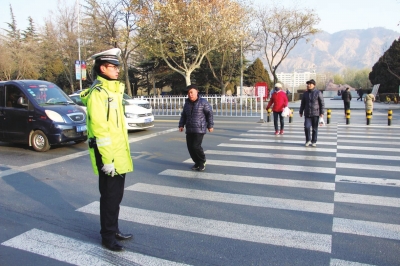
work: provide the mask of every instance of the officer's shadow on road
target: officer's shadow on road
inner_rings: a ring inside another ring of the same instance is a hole
[[[24,221],[18,221],[23,225],[31,229],[36,227],[46,231],[46,227],[51,231],[55,227],[75,232],[75,237],[81,237],[81,235],[86,235],[81,239],[87,241],[87,237],[97,242],[99,237],[98,231],[93,229],[98,225],[98,216],[90,218],[79,212],[75,211],[77,208],[67,201],[59,191],[45,182],[52,182],[52,180],[43,179],[43,180],[34,177],[24,172],[20,172],[10,175],[1,177],[9,186],[13,187],[15,191],[6,191],[7,197],[2,199],[3,205],[9,206],[8,209],[25,217]],[[78,194],[73,191],[69,191],[70,196]]]

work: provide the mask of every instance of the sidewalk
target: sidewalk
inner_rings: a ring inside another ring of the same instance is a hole
[[[339,109],[343,110],[344,109],[344,105],[342,100],[333,100],[330,98],[324,98],[325,105],[325,109]],[[373,105],[374,110],[391,110],[400,109],[400,104],[387,104],[379,102],[374,102],[374,107]],[[353,99],[350,104],[350,109],[353,110],[365,110],[365,105],[363,101],[358,101],[355,99]],[[301,100],[293,102],[289,101],[289,108],[299,109],[301,101],[299,101]]]

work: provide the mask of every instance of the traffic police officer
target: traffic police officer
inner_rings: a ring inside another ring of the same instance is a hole
[[[87,108],[87,121],[88,137],[90,156],[94,172],[99,175],[100,205],[100,217],[102,244],[107,248],[113,251],[123,251],[123,246],[116,240],[124,240],[132,238],[132,234],[124,234],[120,232],[118,225],[118,219],[120,206],[123,196],[126,173],[133,171],[133,165],[131,157],[125,120],[122,102],[122,98],[124,91],[124,86],[118,81],[119,69],[119,62],[118,58],[121,52],[120,48],[114,48],[109,50],[93,55],[94,62],[93,73],[95,80],[91,88],[84,90],[80,95],[82,101]]]

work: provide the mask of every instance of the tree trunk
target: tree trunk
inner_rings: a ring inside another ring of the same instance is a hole
[[[185,72],[185,76],[183,77],[185,77],[186,85],[187,86],[191,85],[191,77],[190,79],[191,72]]]
[[[125,85],[126,91],[126,93],[130,96],[132,97],[132,93],[130,81],[129,80],[128,67],[125,61],[123,62],[125,73],[125,81],[126,87]]]

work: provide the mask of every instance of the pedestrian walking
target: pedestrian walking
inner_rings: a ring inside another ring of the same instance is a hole
[[[346,111],[349,110],[350,110],[350,103],[352,99],[351,92],[350,94],[349,88],[346,88],[344,92],[342,94],[342,98],[344,105],[344,111],[346,116]]]
[[[357,94],[360,96],[357,98],[357,102],[360,98],[360,101],[364,100],[362,98],[364,93],[361,87],[357,90]]]
[[[199,96],[198,93],[198,87],[195,85],[188,85],[186,89],[188,97],[185,102],[179,123],[179,131],[182,132],[186,127],[186,141],[188,150],[191,157],[195,164],[191,168],[192,170],[203,171],[205,170],[206,162],[206,158],[202,146],[202,142],[207,130],[211,133],[213,130],[214,125],[212,108],[206,99]]]
[[[319,117],[323,118],[324,114],[324,101],[323,96],[321,92],[315,88],[315,81],[312,79],[306,82],[307,86],[307,91],[303,93],[303,96],[301,102],[299,113],[301,118],[304,113],[304,128],[306,140],[305,146],[307,147],[311,144],[312,147],[316,147],[318,131],[319,121]],[[312,128],[312,135],[310,138],[310,128]]]
[[[269,102],[267,105],[266,110],[267,110],[272,106],[273,115],[274,119],[275,135],[279,135],[277,134],[283,135],[284,133],[284,117],[282,116],[282,112],[284,108],[288,106],[288,99],[286,94],[282,89],[282,84],[280,83],[276,83],[274,89],[275,92],[273,93]],[[279,116],[280,124],[280,132],[278,129],[278,118]]]
[[[80,95],[83,103],[87,108],[87,123],[89,151],[94,173],[99,176],[100,206],[100,220],[102,243],[107,249],[114,251],[123,251],[123,246],[116,240],[126,240],[132,238],[133,234],[122,234],[119,228],[118,221],[120,206],[123,197],[125,180],[126,173],[133,171],[133,167],[125,122],[124,109],[122,103],[124,87],[118,80],[119,72],[119,62],[118,58],[121,52],[120,48],[115,48],[93,55],[91,59],[94,59],[93,73],[95,80],[93,84],[90,88],[83,91]]]
[[[364,97],[365,109],[366,113],[367,111],[371,111],[371,115],[373,111],[373,102],[375,101],[375,97],[371,92],[371,91],[370,89],[367,93],[368,94]]]

